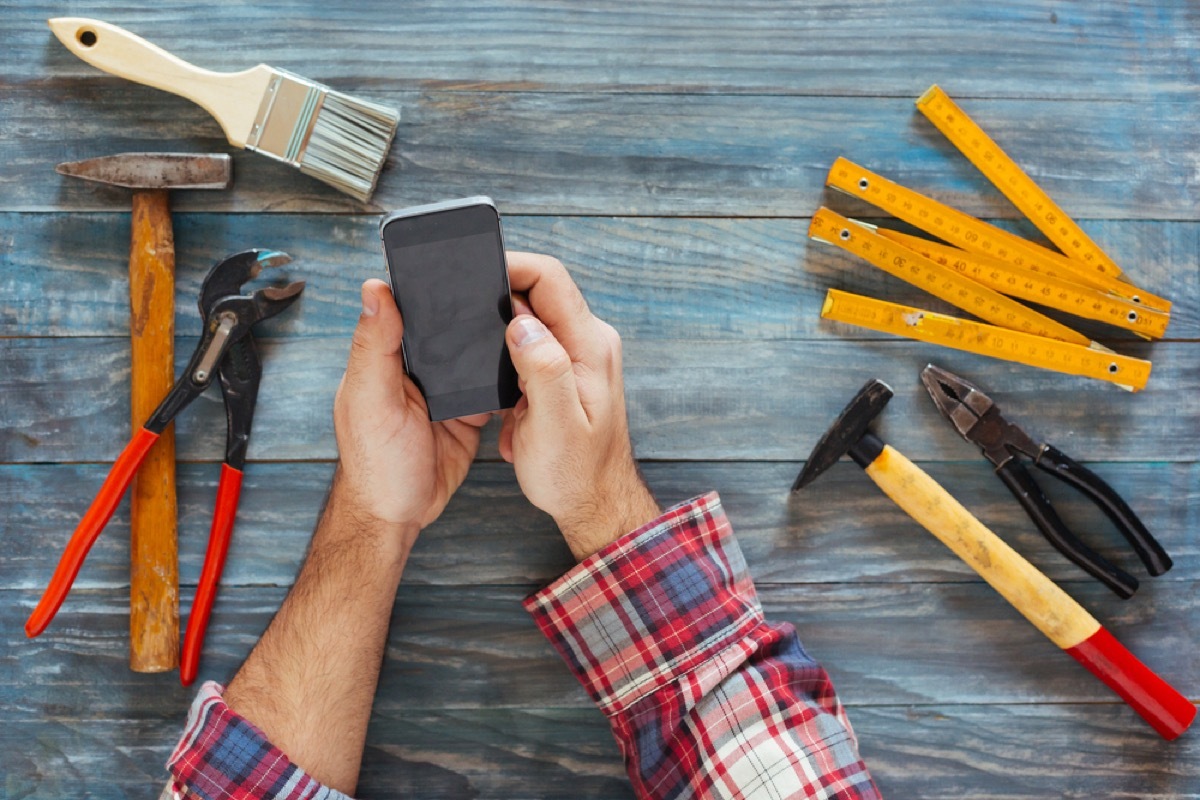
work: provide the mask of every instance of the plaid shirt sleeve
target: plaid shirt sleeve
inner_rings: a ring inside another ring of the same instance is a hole
[[[836,800],[880,797],[858,752],[853,732],[825,671],[804,652],[790,624],[766,624],[744,561],[715,493],[673,507],[653,522],[616,541],[525,602],[526,608],[610,721],[637,795],[644,798],[800,798]],[[350,800],[346,795],[319,784],[266,739],[262,732],[224,704],[221,685],[208,681],[191,706],[185,730],[167,765],[173,776],[160,798],[270,798],[277,800]]]
[[[322,785],[289,760],[283,752],[270,743],[259,729],[231,709],[222,699],[223,687],[214,682],[205,682],[191,707],[184,733],[168,761],[167,766],[173,777],[160,795],[160,800],[179,798],[201,798],[205,800],[229,800],[233,798],[268,798],[272,800],[351,800],[345,795]]]
[[[656,520],[608,545],[524,603],[526,608],[610,722],[637,795],[642,798],[817,798],[825,800],[880,797],[859,752],[853,731],[825,670],[804,651],[791,624],[767,624],[747,568],[715,492],[674,507]]]

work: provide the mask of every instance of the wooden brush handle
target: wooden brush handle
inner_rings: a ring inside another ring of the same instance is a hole
[[[133,483],[131,498],[131,561],[130,668],[138,672],[163,672],[178,667],[179,639],[178,575],[174,424],[168,425],[147,455]],[[131,412],[134,433],[138,432],[171,389],[174,381],[174,244],[167,189],[138,191],[133,194],[130,275],[132,370]]]
[[[977,572],[1035,626],[1111,688],[1166,739],[1174,739],[1190,725],[1196,714],[1195,706],[1125,649],[1078,603],[974,517],[941,486],[899,452],[885,445],[879,455],[864,469],[885,494]]]
[[[49,20],[51,30],[64,46],[84,61],[108,73],[185,97],[207,110],[223,128],[231,144],[244,149],[274,69],[261,64],[245,71],[233,73],[219,73],[195,67],[122,28],[92,18],[62,17]]]

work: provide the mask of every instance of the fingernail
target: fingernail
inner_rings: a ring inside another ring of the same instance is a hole
[[[362,292],[362,315],[368,317],[374,316],[378,313],[379,307],[379,302],[378,298],[374,293],[364,289]]]
[[[527,301],[522,297],[518,295],[512,295],[512,301],[514,316],[518,316],[532,313],[532,310]]]
[[[536,319],[531,317],[527,317],[518,320],[515,325],[514,342],[518,347],[522,347],[538,340],[546,336],[547,331],[544,325]]]

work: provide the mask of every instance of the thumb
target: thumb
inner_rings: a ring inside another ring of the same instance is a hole
[[[513,319],[507,329],[508,348],[516,371],[523,382],[530,411],[535,414],[541,409],[569,412],[574,409],[582,412],[572,361],[567,352],[545,325],[534,316],[520,315]]]
[[[402,369],[402,362],[396,358],[400,352],[403,333],[403,321],[387,284],[377,279],[370,279],[362,285],[362,312],[352,338],[351,350],[346,371],[347,378],[354,382],[371,373],[385,374],[388,369]]]

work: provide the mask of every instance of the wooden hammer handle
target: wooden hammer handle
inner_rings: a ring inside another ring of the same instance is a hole
[[[1190,725],[1196,714],[1195,706],[1123,647],[1077,602],[974,517],[932,478],[894,449],[887,445],[865,469],[869,476],[898,505],[977,572],[1037,628],[1109,686],[1165,738],[1174,739]]]
[[[131,496],[131,563],[130,668],[138,672],[162,672],[178,667],[179,639],[178,582],[174,424],[168,425],[148,454],[134,481]],[[133,194],[130,281],[132,368],[131,407],[133,431],[137,433],[170,390],[174,381],[174,245],[167,190],[139,190]]]
[[[978,520],[933,479],[891,446],[884,446],[883,451],[866,469],[867,473],[892,500],[970,566],[1044,634],[1062,648],[1072,647],[1092,635],[1099,627],[1099,622],[1065,592]]]

